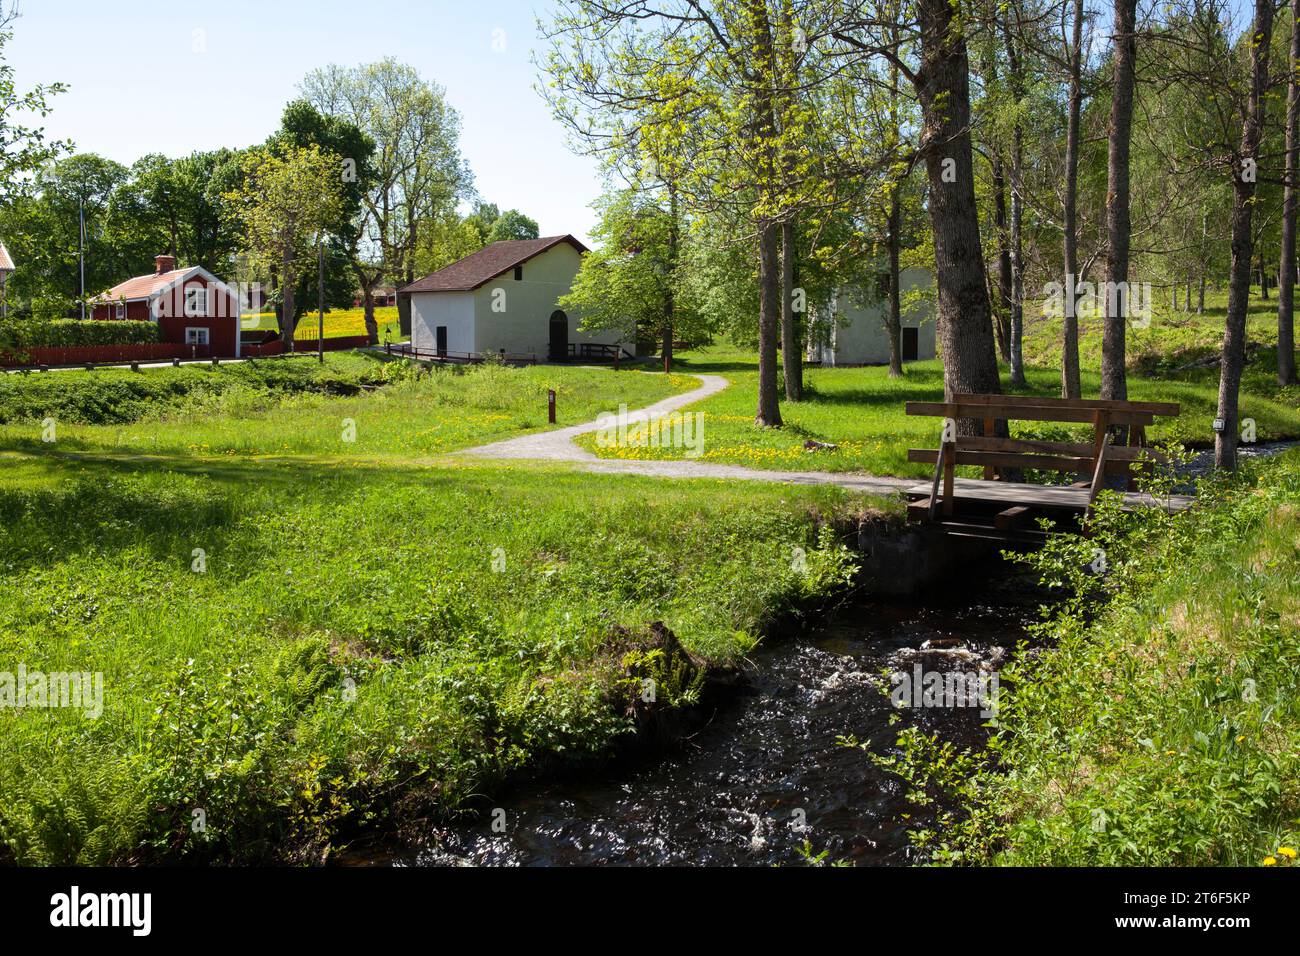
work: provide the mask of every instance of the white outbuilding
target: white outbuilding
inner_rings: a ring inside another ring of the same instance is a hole
[[[411,300],[411,347],[455,358],[493,353],[552,362],[611,357],[614,350],[629,358],[635,354],[635,343],[624,341],[622,332],[579,332],[579,316],[559,306],[559,299],[569,292],[587,248],[570,234],[529,240],[498,241],[399,290]]]
[[[821,363],[824,367],[888,364],[890,356],[890,343],[885,321],[889,303],[886,294],[856,288],[838,290],[828,308],[810,314],[808,333],[808,360]],[[936,332],[932,294],[933,277],[927,269],[910,267],[900,271],[900,283],[903,303],[900,334],[900,352],[903,362],[935,358],[936,353]]]

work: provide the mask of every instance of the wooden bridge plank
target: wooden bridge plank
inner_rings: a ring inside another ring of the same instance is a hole
[[[980,479],[956,478],[955,483],[955,497],[1013,505],[1026,505],[1082,511],[1086,510],[1089,502],[1089,488],[1057,485],[1033,485]],[[1128,493],[1123,496],[1125,505],[1131,507],[1159,507],[1164,504],[1164,499],[1156,499],[1146,493]],[[1179,511],[1191,506],[1194,500],[1191,496],[1173,495],[1168,500],[1169,511]],[[910,497],[929,497],[929,486],[922,484],[906,489],[905,494]]]
[[[935,402],[907,402],[905,408],[907,415],[938,417],[958,419],[982,419],[989,415],[1010,420],[1023,420],[1083,423],[1093,424],[1095,410],[1077,407],[996,405],[983,403]],[[1113,425],[1145,426],[1154,424],[1154,413],[1143,411],[1113,411],[1108,414]]]
[[[1080,399],[976,393],[953,393],[953,402],[976,404],[997,404],[1010,406],[1057,407],[1085,408],[1091,410],[1140,411],[1162,416],[1178,416],[1182,408],[1178,403],[1123,400]]]

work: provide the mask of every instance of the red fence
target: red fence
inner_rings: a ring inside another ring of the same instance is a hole
[[[194,347],[172,343],[137,343],[139,344],[65,347],[36,347],[28,348],[17,354],[7,353],[0,355],[0,366],[45,365],[72,365],[88,363],[101,363],[168,360],[175,358],[207,357],[208,347]]]
[[[77,365],[88,364],[104,364],[154,361],[204,359],[212,357],[209,346],[195,346],[173,343],[142,343],[138,344],[107,346],[45,347],[28,348],[17,354],[0,353],[0,367]],[[256,358],[276,355],[284,353],[283,341],[277,339],[264,344],[242,344],[241,357]],[[323,347],[328,351],[366,347],[370,343],[366,336],[325,338]],[[316,353],[316,342],[300,342],[296,343],[298,353]]]

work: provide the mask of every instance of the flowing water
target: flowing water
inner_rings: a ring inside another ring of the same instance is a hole
[[[485,802],[475,820],[431,828],[418,848],[395,854],[388,862],[419,865],[763,865],[800,863],[805,840],[814,854],[828,851],[828,859],[863,864],[903,864],[909,859],[903,814],[911,812],[897,780],[872,764],[865,753],[837,742],[844,735],[871,742],[872,751],[885,752],[907,721],[960,743],[976,743],[985,732],[979,706],[915,708],[895,712],[887,692],[892,682],[880,672],[996,672],[1024,635],[1024,625],[1035,617],[1039,596],[1013,590],[990,596],[990,585],[981,582],[979,595],[932,595],[913,604],[860,601],[837,611],[814,633],[771,643],[754,654],[743,685],[719,700],[696,732],[659,757],[628,759],[561,779],[523,782]],[[904,714],[904,724],[890,725],[892,713]]]

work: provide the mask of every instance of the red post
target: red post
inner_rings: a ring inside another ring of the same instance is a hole
[[[552,424],[556,423],[556,392],[552,389],[548,389],[548,421]]]

